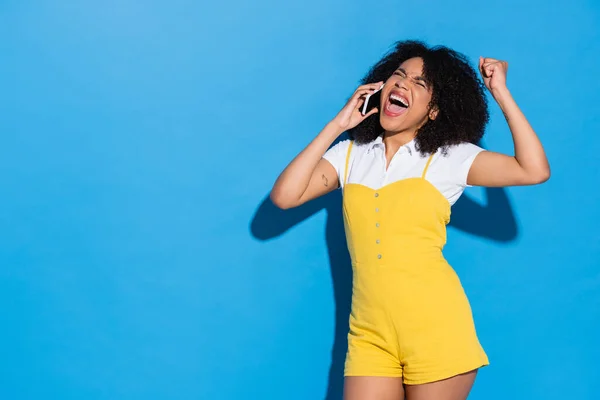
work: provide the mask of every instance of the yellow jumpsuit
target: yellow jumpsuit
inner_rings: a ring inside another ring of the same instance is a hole
[[[405,384],[422,384],[447,378],[487,365],[488,359],[477,338],[470,306],[458,277],[443,256],[442,249],[446,242],[446,227],[450,217],[450,205],[445,197],[425,178],[432,156],[428,161],[420,178],[402,179],[376,190],[360,184],[352,183],[346,184],[352,142],[350,142],[344,175],[343,212],[346,236],[353,267],[353,288],[345,376],[375,376],[402,377]]]

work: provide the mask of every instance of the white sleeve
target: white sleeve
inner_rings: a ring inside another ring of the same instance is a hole
[[[452,179],[457,185],[464,188],[470,186],[467,183],[468,174],[473,163],[477,155],[485,149],[471,143],[464,143],[452,147],[450,157],[452,166],[451,170],[454,171]]]
[[[345,171],[345,166],[347,153],[350,142],[350,138],[339,142],[329,148],[323,156],[323,159],[327,160],[334,168],[338,176],[339,186],[341,188],[343,184],[342,182]]]

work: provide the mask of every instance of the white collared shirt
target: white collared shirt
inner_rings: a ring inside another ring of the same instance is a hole
[[[358,183],[374,189],[378,189],[393,182],[408,178],[421,177],[429,156],[423,156],[416,150],[414,140],[401,147],[393,157],[386,172],[385,145],[380,135],[376,140],[366,144],[353,144],[350,156],[347,183]],[[452,205],[457,201],[467,186],[467,176],[470,168],[476,156],[485,149],[470,143],[462,143],[462,144],[450,146],[445,156],[440,149],[434,155],[425,177],[448,201]],[[342,189],[344,181],[346,157],[350,140],[343,140],[334,145],[324,154],[323,158],[330,162],[336,170]]]

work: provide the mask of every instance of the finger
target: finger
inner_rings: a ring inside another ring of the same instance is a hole
[[[367,89],[372,90],[376,90],[380,89],[383,84],[383,83],[381,80],[380,82],[376,82],[359,86],[357,90]]]
[[[374,90],[368,89],[360,89],[362,90],[358,90],[353,94],[352,99],[353,100],[360,99],[358,98],[363,98],[370,94],[374,93]]]
[[[506,72],[508,69],[508,63],[504,61],[495,61],[497,62],[485,63],[484,61],[483,68],[485,69],[494,68],[500,68],[504,70]]]
[[[377,107],[373,109],[365,115],[364,114],[363,119],[365,119],[374,114],[378,113],[379,111]]]
[[[377,82],[374,82],[362,85],[359,86],[358,89],[365,88],[378,88],[384,83],[381,81]]]
[[[374,92],[373,91],[372,89],[368,89],[362,88],[364,89],[357,89],[353,95],[353,97],[360,97]]]
[[[381,86],[381,84],[368,84],[370,85],[365,85],[360,87],[355,93],[356,94],[364,95],[369,94],[373,94],[379,90],[380,90]]]
[[[374,92],[373,91],[373,90],[368,89],[365,89],[361,90],[357,90],[353,96],[352,99],[353,101],[357,101],[359,99],[363,98],[363,99],[368,95]]]
[[[503,64],[500,62],[493,62],[495,63],[484,64],[484,67],[483,67],[486,72],[487,77],[488,76],[491,76],[496,70],[503,67]]]
[[[359,96],[355,98],[354,98],[350,104],[350,106],[352,109],[360,111],[362,108],[364,104],[366,98],[366,94],[361,95],[363,96]]]
[[[492,62],[484,62],[483,64],[484,68],[485,68],[492,65],[500,65],[503,63],[499,61],[494,61]]]
[[[489,67],[489,63],[486,63],[486,58],[482,57],[480,57],[480,64],[479,69],[481,74],[483,78],[490,78],[491,74],[491,72],[488,67]]]
[[[492,58],[486,57],[488,58],[484,58],[484,63],[492,63],[497,62],[500,60],[493,58]]]

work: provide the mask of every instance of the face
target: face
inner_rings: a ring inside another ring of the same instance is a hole
[[[382,91],[380,111],[380,122],[385,131],[394,133],[403,132],[415,132],[430,119],[435,119],[437,113],[434,107],[431,111],[429,106],[432,96],[431,89],[423,77],[423,60],[419,58],[411,58],[402,63],[394,73],[386,82]]]

